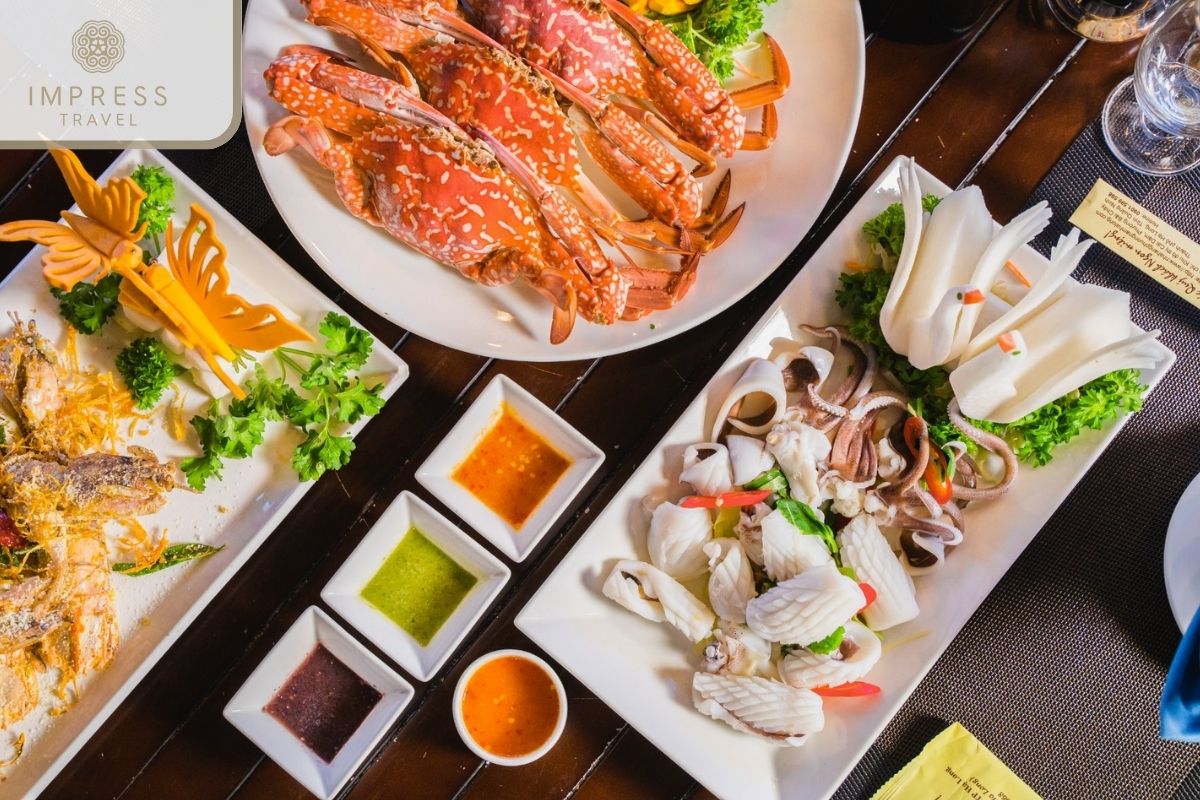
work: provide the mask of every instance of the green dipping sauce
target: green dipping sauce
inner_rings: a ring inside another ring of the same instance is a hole
[[[360,592],[361,597],[411,635],[423,646],[428,644],[477,582],[478,578],[445,553],[416,528],[412,527]]]

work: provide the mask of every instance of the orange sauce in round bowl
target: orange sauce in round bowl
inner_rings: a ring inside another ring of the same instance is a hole
[[[565,701],[561,684],[542,660],[523,652],[509,650],[485,656],[465,671],[455,695],[456,721],[464,741],[483,757],[495,763],[513,765],[527,763],[547,752],[561,732],[565,719]]]

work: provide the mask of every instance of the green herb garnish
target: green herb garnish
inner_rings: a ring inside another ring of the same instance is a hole
[[[190,486],[202,491],[209,479],[220,479],[223,458],[246,458],[261,443],[266,421],[288,421],[307,436],[293,451],[292,465],[301,480],[315,480],[327,471],[341,469],[354,451],[353,439],[339,433],[342,426],[379,413],[383,406],[382,383],[368,386],[355,373],[367,363],[374,341],[365,330],[355,327],[347,317],[330,312],[318,327],[324,338],[326,351],[319,353],[284,346],[275,350],[283,375],[272,379],[259,364],[246,385],[246,398],[231,401],[225,414],[215,401],[206,416],[193,418],[192,425],[197,431],[204,454],[184,460],[181,465]],[[294,375],[299,388],[288,382],[288,375]]]
[[[821,536],[831,554],[836,555],[840,551],[833,531],[814,510],[806,504],[790,498],[780,498],[776,504],[776,510],[780,512],[784,518],[803,534]]]
[[[665,16],[652,13],[647,16],[661,20],[709,69],[721,81],[732,76],[735,70],[734,53],[747,46],[751,36],[763,27],[763,7],[772,4],[777,0],[705,0],[695,8],[683,14]]]
[[[840,646],[844,638],[845,632],[845,628],[840,626],[828,636],[816,642],[811,643],[805,646],[810,651],[819,655],[829,655],[836,651]]]
[[[147,194],[139,209],[137,226],[147,223],[146,234],[153,242],[156,252],[160,252],[162,248],[161,237],[174,214],[175,183],[162,166],[141,165],[134,170],[130,178]]]
[[[151,564],[142,568],[134,570],[135,564],[131,562],[121,562],[113,564],[112,571],[134,577],[148,575],[170,567],[194,560],[206,558],[224,549],[224,545],[216,546],[200,543],[179,543],[167,547],[159,557]]]
[[[144,337],[136,340],[123,349],[116,358],[116,366],[132,396],[137,408],[147,410],[155,407],[165,390],[183,369],[172,361],[164,345],[156,338]]]
[[[80,281],[68,292],[54,287],[50,289],[52,295],[59,300],[60,315],[79,332],[89,336],[97,333],[112,316],[118,307],[118,298],[122,277],[118,274],[112,273],[93,284]]]
[[[893,203],[877,216],[867,221],[863,226],[862,230],[871,248],[878,247],[881,252],[893,258],[898,257],[902,247],[905,228],[903,207],[901,203]],[[927,194],[922,197],[922,206],[924,211],[931,212],[941,200],[936,195]]]

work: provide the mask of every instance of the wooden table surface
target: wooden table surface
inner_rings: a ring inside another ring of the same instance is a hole
[[[699,328],[641,351],[594,361],[547,364],[503,362],[457,352],[416,337],[375,316],[341,291],[307,256],[271,208],[256,209],[259,236],[302,274],[359,318],[410,365],[412,376],[360,438],[358,451],[349,467],[320,481],[44,793],[46,798],[222,798],[282,800],[310,795],[221,718],[223,706],[298,615],[318,599],[319,591],[393,498],[405,488],[419,492],[413,472],[491,378],[502,373],[518,381],[605,450],[609,457],[580,499],[530,558],[513,566],[514,578],[461,650],[431,682],[415,683],[417,695],[401,721],[346,793],[349,798],[698,798],[710,795],[597,699],[564,674],[570,699],[569,723],[560,742],[549,755],[527,768],[490,768],[460,744],[451,719],[449,698],[461,669],[478,655],[500,647],[533,647],[512,625],[514,616],[634,469],[845,212],[895,156],[910,154],[951,186],[971,182],[981,186],[997,219],[1009,219],[1082,128],[1098,113],[1110,88],[1131,71],[1136,46],[1086,43],[1039,16],[1036,0],[997,0],[972,31],[949,41],[913,45],[867,34],[865,99],[852,153],[820,222],[773,277],[733,308]],[[69,201],[58,173],[41,152],[0,151],[0,221],[53,216]],[[0,272],[11,270],[27,248],[0,244]],[[258,182],[258,175],[212,175],[193,174],[207,189],[227,180]],[[99,172],[116,154],[93,151],[84,156],[88,166]],[[782,119],[782,142],[801,120]],[[244,133],[226,147],[246,147]]]

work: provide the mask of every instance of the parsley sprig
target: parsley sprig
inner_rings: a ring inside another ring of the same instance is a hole
[[[660,20],[701,60],[718,79],[724,80],[732,76],[735,70],[734,56],[740,50],[746,47],[751,36],[763,27],[763,8],[777,0],[705,0],[687,13],[668,16],[650,14]]]
[[[225,413],[214,400],[207,416],[198,416],[190,420],[202,446],[202,455],[184,460],[180,465],[191,487],[202,491],[209,480],[221,478],[223,460],[249,457],[263,440],[266,422],[286,421],[304,433],[306,438],[294,449],[291,464],[302,481],[315,480],[327,471],[346,466],[354,450],[354,440],[342,433],[344,426],[379,413],[383,406],[382,384],[367,385],[357,374],[370,357],[374,339],[365,331],[352,325],[348,317],[330,312],[318,326],[325,343],[325,352],[314,352],[286,346],[275,351],[282,375],[271,378],[261,365],[256,364],[254,375],[247,381],[245,398],[231,401]],[[295,384],[289,383],[289,376],[294,376]]]
[[[51,293],[59,302],[60,315],[80,333],[87,335],[96,334],[113,315],[119,304],[118,299],[122,277],[116,273],[112,273],[93,284],[81,281],[75,284],[69,292],[54,287],[50,288]]]
[[[163,246],[161,237],[174,213],[173,201],[175,196],[175,183],[162,166],[140,165],[133,171],[131,178],[147,195],[140,205],[137,226],[147,223],[146,235],[153,243],[156,254],[161,252]]]

